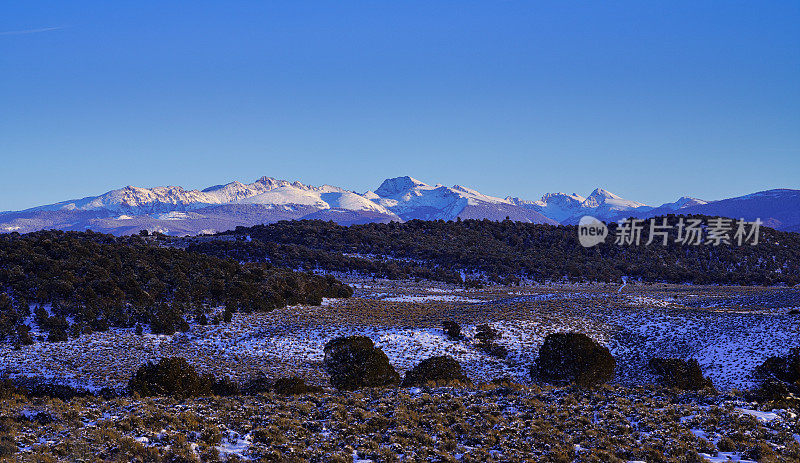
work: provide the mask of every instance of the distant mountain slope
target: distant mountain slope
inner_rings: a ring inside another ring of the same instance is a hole
[[[782,189],[775,189],[755,193],[739,197],[708,202],[696,200],[687,201],[681,206],[668,210],[667,205],[641,213],[634,211],[630,216],[645,218],[661,215],[665,213],[694,214],[729,217],[737,219],[742,218],[751,222],[759,217],[765,225],[776,229],[788,231],[797,231],[800,227],[800,190]],[[623,218],[626,214],[620,214],[615,218]]]
[[[249,184],[236,181],[199,190],[188,190],[178,186],[146,188],[129,186],[99,195],[36,207],[22,211],[0,213],[0,232],[29,232],[42,229],[83,230],[89,229],[121,235],[135,233],[143,229],[174,235],[217,232],[245,226],[295,219],[319,219],[345,225],[392,221],[478,219],[499,221],[508,218],[515,221],[543,224],[577,224],[582,216],[590,215],[608,222],[630,217],[644,218],[667,214],[691,214],[720,215],[751,220],[760,217],[765,224],[780,230],[800,230],[800,190],[771,190],[719,201],[707,201],[685,196],[674,202],[655,207],[621,197],[599,187],[586,197],[577,194],[548,193],[538,200],[528,200],[510,196],[503,198],[486,195],[466,186],[430,185],[408,176],[387,179],[374,191],[359,193],[332,185],[312,186],[264,176]]]
[[[760,218],[764,224],[773,228],[786,231],[800,231],[800,190],[782,189],[769,190],[738,197],[714,201],[707,201],[685,195],[674,202],[655,207],[626,199],[605,190],[598,188],[585,198],[577,194],[549,193],[537,201],[529,201],[510,197],[506,200],[522,207],[534,210],[565,225],[576,225],[581,217],[587,215],[596,217],[607,222],[615,222],[629,217],[640,218],[647,218],[671,214],[721,216],[735,218],[743,218],[750,221]]]

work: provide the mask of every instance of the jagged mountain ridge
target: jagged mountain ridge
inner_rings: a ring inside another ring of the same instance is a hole
[[[800,230],[800,190],[773,190],[717,201],[707,201],[685,196],[674,202],[655,207],[623,198],[599,187],[586,197],[577,194],[547,193],[538,200],[527,200],[516,197],[493,197],[464,186],[430,185],[409,176],[387,179],[375,190],[361,193],[330,185],[314,186],[264,176],[248,184],[236,181],[199,190],[188,190],[178,186],[146,188],[129,186],[100,195],[50,204],[21,211],[0,213],[0,232],[26,232],[51,228],[70,230],[91,229],[120,235],[134,233],[142,229],[178,235],[218,231],[281,220],[302,219],[331,220],[344,225],[373,222],[406,221],[415,219],[430,220],[481,219],[502,220],[507,217],[517,221],[548,224],[576,224],[583,215],[591,215],[606,221],[613,221],[628,217],[644,218],[671,213],[720,215],[751,220],[761,218],[767,225],[786,230]]]

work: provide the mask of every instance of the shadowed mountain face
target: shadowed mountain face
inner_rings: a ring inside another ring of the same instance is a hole
[[[699,214],[711,216],[720,216],[738,219],[742,218],[748,221],[753,221],[758,218],[762,220],[765,225],[782,231],[800,231],[800,190],[776,189],[751,194],[739,197],[710,202],[695,202],[690,201],[681,207],[670,210],[664,206],[644,212],[633,211],[629,216],[644,218],[661,215],[666,213],[691,214]],[[619,214],[616,219],[624,218],[627,214]]]
[[[143,229],[175,235],[209,233],[282,220],[305,219],[329,220],[344,225],[391,221],[476,219],[501,220],[508,218],[517,221],[547,224],[575,224],[586,214],[608,222],[630,217],[644,218],[672,213],[716,215],[753,220],[758,217],[767,225],[781,230],[800,231],[800,190],[771,190],[719,201],[708,201],[687,197],[656,207],[623,198],[599,187],[586,198],[577,194],[549,193],[535,201],[512,197],[500,198],[486,195],[465,186],[430,185],[409,176],[386,179],[376,190],[359,193],[331,185],[313,186],[264,176],[249,184],[233,182],[200,190],[187,190],[177,186],[146,188],[129,186],[96,196],[41,206],[22,211],[0,213],[0,232],[28,232],[43,229],[82,230],[89,229],[121,235],[135,233]]]

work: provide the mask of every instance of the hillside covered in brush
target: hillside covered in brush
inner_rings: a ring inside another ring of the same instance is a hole
[[[346,226],[320,221],[283,221],[274,224],[240,228],[218,236],[222,240],[205,240],[189,245],[190,250],[243,261],[268,261],[275,265],[293,268],[353,271],[391,278],[415,277],[454,282],[475,278],[501,282],[513,282],[525,279],[548,281],[567,279],[573,281],[619,281],[624,277],[652,282],[763,285],[800,283],[800,235],[761,227],[758,245],[721,244],[680,245],[675,242],[677,226],[672,228],[666,247],[658,241],[648,246],[649,230],[646,222],[639,246],[614,244],[618,225],[610,224],[607,242],[591,248],[582,248],[577,239],[577,227],[488,220],[412,221],[404,223],[370,224]],[[667,216],[670,224],[676,225],[678,217]]]
[[[261,263],[245,264],[165,246],[150,237],[135,236],[120,238],[105,234],[51,231],[22,234],[0,234],[0,337],[12,335],[31,313],[31,306],[36,307],[33,320],[56,334],[72,328],[77,335],[83,330],[151,324],[154,331],[173,332],[189,319],[203,322],[214,307],[224,306],[226,312],[245,311],[265,311],[293,304],[320,304],[323,297],[349,297],[353,290],[333,278],[295,272]]]

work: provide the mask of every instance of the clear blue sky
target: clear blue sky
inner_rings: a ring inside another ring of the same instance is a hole
[[[430,183],[463,184],[493,195],[513,194],[533,199],[548,191],[588,193],[598,186],[639,201],[658,205],[686,194],[712,200],[771,188],[800,188],[800,1],[595,1],[383,1],[51,2],[2,2],[0,16],[0,210],[13,210],[101,193],[130,184],[141,186],[178,185],[194,188],[266,175],[314,184],[329,183],[357,190],[375,189],[383,178],[408,174]]]

